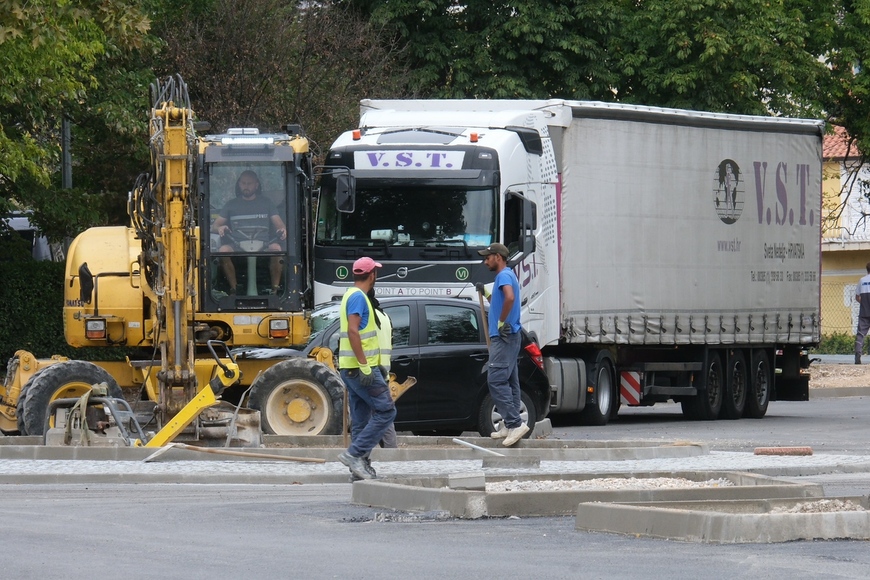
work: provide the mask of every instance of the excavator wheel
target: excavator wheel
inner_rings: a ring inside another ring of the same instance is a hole
[[[272,366],[257,379],[252,386],[248,401],[248,407],[261,411],[261,422],[264,433],[280,435],[336,435],[342,433],[343,384],[339,376],[323,364],[311,359],[300,357],[280,362]]]
[[[17,407],[18,425],[21,435],[44,435],[46,414],[49,404],[56,399],[79,397],[89,390],[93,384],[106,383],[109,388],[109,397],[123,398],[123,394],[115,379],[100,367],[90,362],[73,360],[56,363],[39,370],[25,384],[20,393]]]

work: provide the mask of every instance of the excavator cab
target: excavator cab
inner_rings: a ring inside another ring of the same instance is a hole
[[[304,307],[310,282],[305,256],[307,233],[306,210],[310,193],[310,172],[307,168],[307,141],[284,134],[261,134],[255,129],[230,129],[226,135],[205,136],[201,144],[199,187],[202,214],[200,218],[202,233],[200,294],[203,298],[202,312],[300,312]]]

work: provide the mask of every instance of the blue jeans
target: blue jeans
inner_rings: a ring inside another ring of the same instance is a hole
[[[521,333],[513,333],[505,337],[498,335],[490,337],[490,349],[488,371],[488,384],[490,394],[495,403],[496,409],[502,417],[507,428],[517,428],[523,423],[520,416],[521,402],[521,395],[517,365],[521,342]]]
[[[396,415],[395,405],[390,395],[388,386],[377,367],[372,367],[374,378],[372,385],[365,387],[360,384],[359,379],[360,369],[341,369],[340,374],[342,379],[348,390],[351,427],[351,444],[347,450],[350,455],[356,457],[365,457],[376,447],[392,424]]]

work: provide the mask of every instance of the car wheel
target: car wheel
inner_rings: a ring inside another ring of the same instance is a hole
[[[498,412],[491,396],[487,394],[484,399],[479,412],[478,423],[478,432],[481,437],[490,437],[491,434],[499,429],[503,423],[503,418]],[[521,418],[530,428],[529,432],[524,438],[530,437],[537,420],[537,415],[532,398],[525,391],[521,391],[521,403],[520,414]]]

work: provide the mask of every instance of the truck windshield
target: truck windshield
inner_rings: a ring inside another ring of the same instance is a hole
[[[494,188],[474,189],[426,186],[410,188],[406,186],[401,188],[358,188],[354,213],[341,213],[336,210],[333,196],[327,190],[321,196],[318,211],[317,242],[324,245],[352,245],[379,239],[392,246],[419,246],[435,244],[459,244],[469,246],[486,246],[496,239],[496,194]]]

